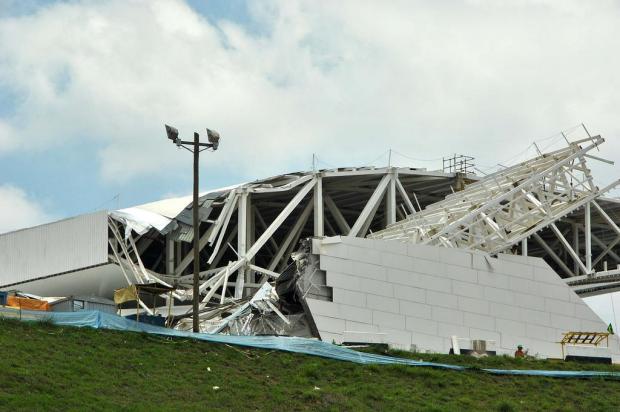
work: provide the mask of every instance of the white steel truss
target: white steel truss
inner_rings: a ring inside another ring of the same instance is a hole
[[[554,222],[597,198],[620,183],[616,181],[601,190],[594,185],[590,170],[586,164],[586,157],[597,158],[586,154],[604,142],[600,135],[570,143],[567,147],[535,158],[489,175],[460,191],[447,196],[445,200],[435,203],[403,220],[369,236],[370,238],[402,241],[467,249],[477,249],[493,254],[506,250],[546,227],[552,226]],[[570,253],[583,271],[589,270],[574,253]],[[567,241],[555,227],[554,232],[560,236],[560,241],[570,248]]]

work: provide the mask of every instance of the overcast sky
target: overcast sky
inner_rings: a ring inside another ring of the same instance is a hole
[[[393,149],[392,163],[439,169],[442,157],[456,152],[475,156],[480,169],[487,170],[499,163],[512,163],[534,154],[531,143],[537,139],[541,147],[562,143],[559,132],[584,122],[591,132],[608,138],[600,155],[620,161],[620,79],[620,3],[616,1],[387,1],[252,0],[46,1],[0,0],[0,232],[99,209],[128,206],[191,192],[191,154],[175,148],[165,137],[163,123],[175,125],[186,138],[208,126],[222,133],[221,151],[205,154],[201,160],[202,190],[292,171],[311,169],[312,154],[317,153],[323,167],[387,163],[387,149]],[[619,176],[616,167],[594,167],[601,185]],[[577,128],[568,137],[581,136]]]

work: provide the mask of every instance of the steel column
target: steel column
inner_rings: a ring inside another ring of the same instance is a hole
[[[586,274],[590,274],[592,271],[592,260],[591,237],[591,206],[589,202],[585,206],[585,228],[584,232],[585,234],[585,247],[586,265],[585,263],[586,269]]]
[[[317,182],[314,191],[313,201],[314,203],[314,237],[324,237],[324,221],[323,200],[322,177],[319,175],[316,176]]]

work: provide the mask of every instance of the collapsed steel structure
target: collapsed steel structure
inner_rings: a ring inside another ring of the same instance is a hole
[[[200,319],[201,330],[212,333],[320,336],[309,305],[321,301],[334,303],[328,314],[338,319],[338,302],[355,303],[334,292],[335,279],[350,279],[339,289],[355,293],[355,278],[340,276],[337,269],[324,270],[330,258],[313,249],[346,236],[346,241],[403,251],[415,245],[429,245],[433,253],[459,250],[501,261],[510,254],[545,258],[548,274],[556,274],[582,298],[620,290],[620,200],[604,197],[620,180],[599,189],[595,183],[588,162],[597,161],[612,163],[593,154],[605,141],[599,136],[589,136],[556,150],[485,176],[473,175],[472,158],[451,158],[443,171],[401,167],[358,167],[315,170],[282,175],[204,193],[199,199]],[[110,297],[115,289],[125,285],[158,284],[174,291],[148,301],[137,299],[143,314],[174,314],[168,323],[180,329],[190,329],[192,321],[193,212],[190,198],[175,198],[110,212],[96,213],[0,236],[0,290],[14,289],[41,296],[96,295]],[[366,256],[358,255],[351,259],[360,264],[347,274],[373,277],[378,295],[388,278],[361,266]],[[432,272],[436,278],[444,276],[443,263],[436,259]],[[136,314],[136,307],[126,305],[122,314]],[[414,269],[403,266],[411,272],[405,280],[416,277]],[[439,292],[456,292],[442,285]],[[371,270],[383,271],[381,262]],[[530,260],[518,258],[522,265]]]
[[[493,254],[504,251],[548,226],[557,234],[564,244],[569,246],[554,222],[595,199],[619,184],[620,179],[602,189],[596,187],[586,163],[588,152],[600,145],[604,140],[599,136],[575,142],[565,148],[536,158],[487,176],[464,190],[447,196],[445,200],[436,203],[398,223],[370,236],[378,239],[411,241],[410,242],[468,249],[477,249]],[[586,274],[591,272],[591,263],[584,265],[573,250],[569,249],[572,256]],[[581,148],[580,143],[587,143]]]
[[[220,314],[223,308],[237,307],[234,302],[243,303],[267,282],[277,279],[290,263],[290,256],[297,249],[300,238],[338,235],[363,237],[370,231],[379,230],[441,199],[454,188],[460,188],[476,177],[459,173],[430,172],[423,168],[345,168],[284,175],[205,194],[200,200],[201,232],[199,241],[201,261],[200,308],[206,331],[213,325],[208,320]],[[111,212],[109,218],[110,240],[110,260],[119,265],[128,283],[157,283],[179,287],[172,297],[181,302],[192,300],[191,276],[187,269],[193,260],[190,206],[169,219],[158,213],[166,205],[164,201],[157,204]],[[152,313],[146,304],[140,302],[145,311]]]
[[[472,174],[456,171],[448,173],[411,168],[345,168],[288,174],[208,193],[200,198],[200,306],[203,331],[220,331],[249,307],[257,291],[261,291],[262,313],[271,312],[288,324],[287,316],[276,307],[277,296],[262,287],[269,282],[275,283],[291,264],[291,256],[303,238],[341,235],[417,243],[485,252],[490,254],[509,253],[544,257],[575,290],[584,296],[620,290],[620,269],[608,270],[606,257],[620,264],[616,247],[620,241],[620,229],[612,216],[620,206],[617,200],[601,198],[605,193],[618,185],[620,180],[600,189],[595,184],[585,159],[609,162],[590,153],[605,141],[597,135],[570,143],[565,147],[481,178]],[[157,283],[178,288],[173,297],[178,305],[192,300],[190,265],[193,261],[191,205],[172,215],[162,212],[168,205],[164,202],[113,212],[109,215],[110,260],[119,265],[128,283]],[[179,316],[179,328],[188,327],[188,310]],[[591,208],[598,212],[599,219],[592,219]],[[145,312],[152,313],[152,309],[140,301]],[[572,230],[572,240],[566,238]]]
[[[596,200],[620,184],[620,178],[600,190],[594,183],[592,174],[586,163],[586,158],[613,164],[611,161],[589,154],[605,141],[600,135],[569,143],[567,147],[535,158],[487,176],[460,192],[449,195],[445,200],[431,205],[424,210],[369,236],[378,239],[407,241],[415,243],[481,250],[492,254],[506,252],[521,242],[519,254],[528,255],[528,239],[533,239],[560,270],[561,275],[580,278],[567,281],[581,296],[590,296],[599,291],[619,290],[620,269],[608,271],[606,262],[603,270],[595,273],[594,267],[609,255],[618,265],[620,261],[613,249],[620,241],[620,230],[615,221]],[[583,224],[575,222],[576,215],[569,217],[573,232],[572,245],[558,225],[558,221],[584,206]],[[604,221],[597,227],[613,231],[616,237],[604,243],[593,231],[591,216],[592,207]],[[552,246],[538,234],[545,229],[551,231],[557,239]],[[592,239],[603,249],[599,255],[592,259]],[[575,264],[571,270],[566,259],[559,258],[556,246]],[[584,246],[581,254],[579,229],[583,230]],[[606,200],[607,208],[615,210],[614,201]]]

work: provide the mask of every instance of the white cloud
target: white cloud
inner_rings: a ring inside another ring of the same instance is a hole
[[[59,139],[104,146],[99,154],[104,178],[112,180],[169,172],[188,162],[186,153],[176,151],[164,137],[162,122],[170,122],[186,133],[207,126],[218,129],[223,137],[221,152],[209,156],[209,164],[257,178],[301,165],[309,166],[313,151],[331,163],[348,164],[368,162],[390,147],[417,158],[434,158],[454,152],[476,155],[482,165],[508,159],[533,141],[582,121],[611,140],[620,132],[616,109],[620,106],[620,55],[611,51],[620,49],[619,8],[615,2],[533,1],[490,2],[481,0],[458,3],[395,1],[388,2],[263,0],[248,3],[262,30],[259,36],[232,22],[210,23],[179,0],[135,1],[110,0],[55,4],[29,16],[0,19],[0,84],[10,84],[21,99],[13,115],[0,120],[0,152],[55,144]],[[604,155],[619,160],[620,142],[607,142]],[[609,168],[602,177],[613,175]]]
[[[40,204],[34,199],[30,197],[20,188],[8,184],[0,185],[0,234],[25,227],[29,227],[51,221],[53,217],[47,214]]]

